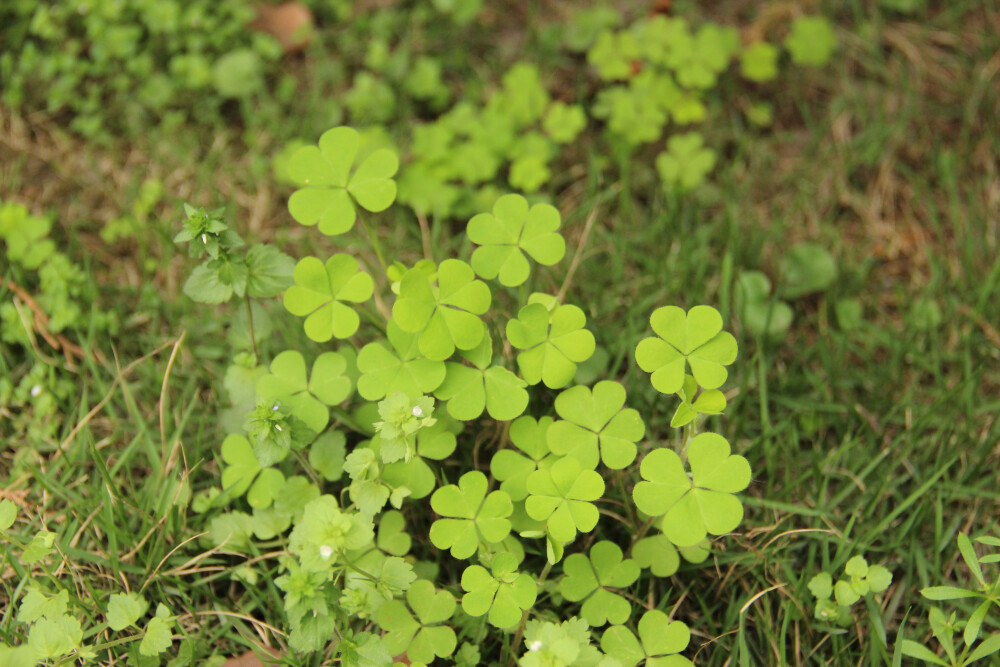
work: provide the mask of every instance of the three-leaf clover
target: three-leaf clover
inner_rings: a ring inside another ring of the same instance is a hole
[[[550,450],[557,455],[572,455],[579,459],[584,468],[592,469],[596,467],[599,457],[609,469],[624,469],[635,459],[637,448],[635,443],[642,438],[645,432],[645,426],[638,412],[630,408],[624,408],[626,393],[621,384],[613,381],[601,381],[591,389],[581,385],[574,386],[561,392],[555,401],[555,410],[562,419],[554,422],[547,432],[547,443]]]
[[[355,310],[341,302],[362,303],[371,298],[374,290],[373,280],[369,274],[359,270],[359,263],[353,256],[340,253],[332,256],[324,263],[314,257],[306,257],[299,261],[293,273],[295,284],[287,289],[284,296],[284,307],[295,316],[305,316],[304,329],[309,338],[317,342],[325,342],[334,337],[343,339],[353,335],[359,327],[360,319]]]
[[[229,434],[223,442],[221,449],[222,458],[226,465],[222,469],[221,481],[223,490],[230,492],[234,497],[247,493],[247,499],[252,507],[263,509],[270,505],[278,491],[285,482],[284,476],[278,469],[262,467],[250,443],[244,436],[237,434]]]
[[[548,109],[542,123],[543,128],[550,138],[558,143],[571,143],[586,126],[586,115],[581,105],[568,105],[562,102],[555,102]]]
[[[529,495],[526,500],[525,508],[528,515],[538,521],[545,521],[548,534],[559,543],[569,543],[575,538],[577,531],[590,532],[596,525],[600,514],[592,502],[603,496],[605,488],[604,479],[594,470],[584,470],[575,457],[565,457],[556,461],[548,468],[535,471],[529,475],[526,484]]]
[[[536,204],[529,209],[527,200],[519,195],[511,194],[500,197],[494,204],[492,213],[479,213],[468,222],[467,232],[470,239],[480,246],[472,253],[471,264],[477,274],[486,279],[499,278],[500,283],[506,286],[518,286],[526,281],[530,273],[530,266],[525,254],[541,264],[548,266],[559,262],[565,254],[565,241],[557,231],[562,223],[557,209],[547,204]]]
[[[693,546],[705,538],[707,534],[720,535],[733,531],[743,518],[742,504],[733,494],[743,490],[749,485],[751,478],[750,464],[741,456],[731,454],[730,445],[723,436],[713,433],[703,433],[694,437],[688,445],[687,453],[692,475],[688,475],[680,458],[674,451],[667,449],[656,449],[643,459],[639,470],[643,480],[633,488],[633,497],[638,508],[651,516],[663,515],[662,530],[673,543],[679,546]]]
[[[513,553],[500,553],[494,558],[490,572],[480,565],[472,565],[464,570],[460,584],[466,592],[462,599],[462,609],[471,616],[481,616],[487,613],[489,623],[500,629],[510,628],[520,622],[524,611],[530,608],[534,604],[537,594],[537,585],[533,577],[527,574],[517,572],[517,558]]]
[[[771,296],[771,282],[765,274],[759,271],[742,271],[736,281],[734,293],[734,304],[742,322],[751,335],[767,340],[778,340],[788,331],[794,316],[791,307],[785,302]]]
[[[686,374],[683,386],[678,394],[682,401],[671,420],[670,425],[674,428],[679,428],[685,426],[696,418],[698,414],[711,415],[720,414],[725,409],[727,402],[724,394],[717,389],[704,390],[699,393],[696,380],[690,375]]]
[[[638,639],[625,625],[615,625],[605,631],[601,639],[601,647],[604,652],[615,657],[625,667],[633,667],[644,660],[647,667],[690,667],[694,664],[688,659],[678,654],[688,646],[690,639],[690,631],[683,622],[670,620],[664,612],[654,609],[643,614],[638,624]]]
[[[778,58],[779,52],[778,48],[768,42],[757,41],[746,47],[741,54],[741,73],[748,80],[760,83],[773,80],[778,74]]]
[[[542,465],[551,462],[552,458],[546,439],[548,430],[554,421],[551,417],[543,417],[537,420],[530,416],[521,416],[510,424],[509,438],[518,451],[511,449],[503,449],[495,453],[491,460],[490,469],[494,478],[502,482],[500,488],[508,493],[513,501],[522,501],[528,496],[527,478]]]
[[[419,351],[429,359],[441,361],[451,356],[455,349],[468,350],[478,346],[487,332],[480,316],[490,308],[491,294],[487,285],[476,279],[472,267],[458,259],[446,259],[438,267],[436,286],[432,284],[426,273],[418,268],[410,269],[399,282],[399,297],[393,307],[393,319],[403,331],[419,335]]]
[[[346,399],[352,392],[351,380],[346,374],[347,362],[342,355],[332,352],[326,352],[317,357],[312,366],[312,372],[307,378],[305,361],[301,353],[295,350],[286,350],[275,357],[270,365],[270,373],[260,378],[257,384],[257,399],[270,402],[278,401],[291,409],[293,415],[299,418],[313,431],[320,432],[329,424],[329,406],[337,405]]]
[[[431,508],[444,518],[436,520],[428,533],[432,543],[439,549],[450,549],[452,556],[461,559],[467,559],[475,553],[481,543],[499,543],[510,533],[511,525],[509,518],[513,511],[513,505],[509,495],[503,491],[493,491],[487,495],[488,480],[484,474],[478,471],[471,471],[460,477],[458,485],[443,486],[431,496]]]
[[[492,342],[488,333],[478,347],[464,355],[474,366],[447,361],[445,379],[434,393],[438,398],[447,402],[448,413],[455,419],[466,421],[479,417],[485,408],[493,419],[506,422],[521,415],[528,403],[527,382],[501,366],[489,366],[492,355]]]
[[[562,388],[571,382],[576,372],[577,366],[592,355],[596,346],[593,334],[585,329],[586,317],[582,310],[573,305],[556,305],[551,312],[543,303],[530,303],[519,311],[517,319],[507,322],[506,335],[512,346],[521,350],[516,359],[522,376],[531,386],[543,382],[547,387],[555,389]]]
[[[392,600],[382,605],[377,614],[378,623],[388,633],[382,638],[392,656],[399,656],[405,652],[410,662],[431,663],[435,657],[447,657],[453,653],[458,642],[453,628],[441,624],[450,619],[456,608],[455,599],[446,591],[436,591],[432,582],[425,580],[418,580],[411,585],[406,594],[406,599],[413,614],[400,600]]]
[[[793,63],[800,66],[808,66],[817,67],[825,65],[830,59],[836,48],[836,36],[827,19],[822,16],[800,16],[793,22],[790,34],[786,37],[784,44],[791,56]]]
[[[685,314],[684,310],[675,306],[665,306],[654,311],[650,318],[650,324],[659,337],[648,337],[639,342],[635,352],[638,365],[645,371],[652,373],[651,382],[658,391],[666,394],[677,393],[683,388],[686,367],[690,366],[692,374],[700,386],[706,389],[716,389],[724,383],[728,374],[725,367],[735,360],[737,353],[737,343],[732,335],[722,330],[723,323],[721,315],[715,309],[708,306],[695,306]]]
[[[698,131],[671,136],[667,145],[667,151],[660,153],[656,160],[656,168],[663,182],[681,191],[688,191],[702,184],[715,165],[716,155],[714,150],[704,147],[704,138]]]
[[[361,374],[357,383],[358,393],[368,401],[380,400],[390,393],[398,392],[411,396],[430,393],[439,387],[446,375],[445,363],[421,357],[419,352],[417,335],[403,331],[394,319],[389,321],[386,332],[388,344],[378,341],[368,344],[358,353],[357,366]]]
[[[640,566],[632,559],[623,559],[622,550],[612,541],[600,541],[591,548],[589,558],[580,552],[567,556],[563,568],[566,576],[560,581],[560,591],[566,599],[575,602],[583,601],[581,614],[592,627],[600,627],[606,623],[619,624],[625,623],[631,614],[631,605],[626,599],[607,589],[624,588],[631,585],[637,580],[640,573]]]
[[[370,154],[352,174],[351,169],[359,150],[360,136],[356,130],[348,127],[338,127],[327,131],[321,136],[317,146],[305,146],[294,153],[288,162],[288,173],[295,182],[305,186],[292,194],[288,203],[290,213],[300,223],[307,226],[317,224],[320,231],[327,235],[343,234],[352,228],[357,216],[355,203],[372,212],[381,212],[391,205],[396,195],[396,185],[392,178],[398,168],[398,159],[390,149],[379,149]]]

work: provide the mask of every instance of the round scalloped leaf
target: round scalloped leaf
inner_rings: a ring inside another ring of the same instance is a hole
[[[359,270],[359,265],[356,259],[349,255],[340,253],[333,256],[324,263],[314,257],[306,257],[299,261],[294,270],[293,277],[296,284],[287,289],[284,296],[284,307],[295,316],[306,316],[304,328],[307,335],[314,341],[325,342],[334,337],[343,339],[353,335],[357,330],[360,322],[358,314],[343,302],[361,303],[371,298],[375,286],[370,275]]]
[[[555,409],[562,419],[554,423],[547,433],[547,443],[552,452],[558,455],[572,455],[579,459],[584,468],[595,468],[599,457],[609,469],[622,469],[630,465],[635,458],[637,450],[636,443],[645,435],[645,426],[638,412],[630,408],[625,408],[626,393],[621,384],[613,381],[601,381],[591,389],[578,385],[565,390],[556,398]]]
[[[413,398],[423,394],[429,394],[439,387],[446,375],[445,363],[420,357],[417,335],[405,332],[399,328],[394,320],[390,320],[387,329],[388,341],[379,341],[367,344],[358,354],[357,367],[361,374],[357,383],[358,393],[368,401],[380,400],[390,393],[399,392]]]
[[[478,214],[469,221],[467,230],[470,240],[479,245],[472,255],[471,262],[477,274],[486,279],[499,278],[500,283],[506,286],[518,286],[526,281],[530,273],[530,266],[524,254],[546,266],[559,262],[565,254],[565,241],[557,231],[562,223],[558,210],[547,204],[537,204],[529,209],[527,201],[523,196],[511,194],[499,198],[494,205],[492,213]]]
[[[722,330],[722,317],[715,309],[708,306],[695,306],[686,313],[676,306],[667,306],[656,309],[650,318],[650,322],[657,336],[644,338],[636,348],[636,361],[643,370],[650,373],[653,386],[662,393],[670,394],[679,392],[683,386],[686,367],[690,366],[692,374],[700,386],[706,389],[716,389],[724,383],[728,374],[725,367],[733,362],[737,355],[737,343],[732,335]]]
[[[572,305],[557,305],[551,313],[542,303],[530,303],[519,311],[517,319],[507,322],[506,335],[512,346],[521,350],[516,359],[522,376],[531,386],[542,382],[551,389],[563,388],[573,380],[579,363],[587,360],[595,351],[594,335],[585,329],[586,317],[582,310]]]

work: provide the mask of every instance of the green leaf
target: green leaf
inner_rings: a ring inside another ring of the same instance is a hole
[[[185,284],[183,290],[188,297],[197,302],[208,304],[218,304],[228,301],[234,293],[234,288],[232,284],[224,280],[220,271],[223,265],[217,260],[209,260],[195,267]]]
[[[23,623],[32,623],[43,617],[53,619],[66,613],[69,599],[69,592],[65,589],[52,596],[48,596],[34,585],[29,584],[29,588],[20,602],[17,615],[17,621]]]
[[[836,35],[826,18],[821,16],[800,16],[793,21],[790,33],[783,42],[789,52],[793,63],[800,66],[819,67],[827,64],[836,48]]]
[[[631,667],[644,660],[651,667],[690,667],[693,663],[678,654],[686,648],[690,641],[690,632],[686,625],[679,621],[670,621],[668,615],[656,609],[645,612],[638,624],[639,640],[623,625],[615,625],[606,629],[601,639],[601,647],[604,652],[619,659],[624,666]]]
[[[221,482],[224,491],[230,491],[235,496],[241,496],[247,491],[261,469],[260,465],[250,443],[244,436],[237,434],[230,434],[224,440],[221,447],[221,454],[225,465],[222,470]]]
[[[149,603],[138,593],[128,593],[114,594],[108,599],[106,615],[109,627],[113,630],[120,631],[130,626],[136,625],[137,621],[146,613]]]
[[[590,532],[597,524],[599,513],[593,502],[603,495],[605,488],[604,479],[593,470],[583,470],[578,460],[572,457],[565,457],[555,461],[549,468],[535,471],[528,476],[527,483],[528,496],[525,507],[528,514],[533,519],[546,522],[546,531],[556,541],[564,544],[573,540],[578,532]]]
[[[55,534],[44,529],[37,532],[24,550],[21,556],[21,562],[26,565],[31,565],[41,560],[51,552],[55,539]]]
[[[329,258],[325,263],[314,257],[306,257],[299,261],[294,270],[295,285],[288,288],[284,296],[284,305],[289,312],[297,316],[306,316],[304,327],[306,334],[314,341],[325,342],[334,337],[343,339],[352,336],[359,327],[360,319],[356,311],[343,302],[362,303],[373,297],[374,282],[369,274],[359,270],[358,261],[350,255],[339,253]]]
[[[640,573],[640,566],[631,559],[624,559],[621,549],[611,541],[600,541],[591,548],[589,558],[579,553],[568,555],[563,567],[566,576],[560,580],[560,592],[568,601],[583,602],[581,613],[584,619],[593,627],[599,627],[607,623],[624,624],[631,614],[631,606],[626,599],[608,589],[629,587],[637,580]]]
[[[498,278],[500,283],[506,286],[518,286],[526,281],[530,273],[530,267],[525,255],[546,266],[559,262],[565,254],[565,241],[557,231],[562,223],[558,210],[548,204],[536,204],[529,209],[527,201],[523,196],[510,194],[499,198],[494,205],[492,213],[482,213],[475,216],[468,223],[467,232],[471,241],[481,246],[473,252],[471,260],[472,266],[477,274],[486,279]]]
[[[926,587],[919,592],[926,598],[932,600],[948,600],[961,599],[973,597],[980,597],[981,593],[965,589],[949,586]]]
[[[631,554],[633,559],[641,568],[648,569],[654,576],[663,578],[673,575],[678,570],[680,559],[677,550],[667,537],[661,533],[654,536],[642,538],[633,545]]]
[[[786,334],[793,320],[793,312],[788,304],[771,296],[771,284],[766,275],[758,271],[740,272],[735,285],[734,298],[735,308],[744,326],[753,336],[774,341],[779,340]]]
[[[835,282],[838,273],[836,263],[832,256],[823,246],[813,243],[800,243],[791,247],[781,260],[780,268],[782,293],[786,298],[793,299],[812,293],[825,291]]]
[[[156,616],[150,620],[146,627],[139,649],[140,654],[146,656],[155,656],[170,648],[172,641],[172,633],[171,629],[174,619],[163,604],[159,604],[156,612]]]
[[[558,456],[570,455],[580,460],[582,468],[595,469],[599,457],[608,468],[615,470],[626,468],[635,459],[637,448],[636,444],[645,435],[645,426],[638,412],[630,408],[624,408],[627,394],[621,384],[613,381],[603,381],[596,384],[592,390],[580,385],[569,388],[560,393],[555,400],[555,409],[562,419],[552,424],[547,433],[547,443],[550,450]]]
[[[779,50],[773,45],[766,42],[758,41],[746,46],[741,54],[741,72],[744,78],[756,82],[761,83],[777,79]]]
[[[453,418],[466,421],[478,418],[485,408],[492,418],[498,421],[507,421],[518,417],[526,408],[529,398],[525,389],[527,385],[523,380],[504,368],[497,366],[484,369],[448,362],[445,379],[434,393],[438,398],[447,402],[447,411]],[[483,341],[489,341],[488,335]]]
[[[667,151],[660,153],[656,159],[656,168],[664,184],[684,193],[702,184],[715,165],[717,156],[714,150],[704,147],[704,139],[699,132],[672,135],[667,142]]]
[[[827,600],[833,595],[833,585],[832,576],[826,572],[821,572],[813,577],[809,582],[808,587],[813,596],[820,600]]]
[[[12,526],[16,518],[17,512],[17,506],[10,500],[5,498],[0,501],[0,532],[5,532]]]
[[[686,425],[695,419],[700,414],[708,415],[719,414],[724,411],[727,403],[724,394],[718,390],[704,390],[699,393],[697,383],[693,376],[686,374],[683,386],[678,394],[681,398],[681,402],[670,422],[671,427],[678,428]]]
[[[374,540],[371,518],[355,513],[345,513],[340,509],[335,497],[330,495],[322,495],[308,503],[304,508],[301,519],[297,521],[289,539],[289,550],[298,557],[303,570],[307,572],[327,572],[336,562],[341,551],[362,549]]]
[[[556,101],[549,107],[542,124],[543,128],[548,136],[554,141],[564,144],[568,144],[575,140],[580,133],[586,126],[586,115],[582,106],[578,105],[570,105]]]
[[[412,540],[405,528],[405,520],[401,512],[393,510],[382,513],[379,523],[376,541],[378,548],[394,556],[403,557],[410,551]]]
[[[511,449],[503,449],[495,453],[490,463],[491,475],[502,483],[500,488],[508,493],[513,501],[523,501],[528,496],[527,483],[528,476],[537,470],[543,461],[552,461],[546,439],[547,432],[553,421],[551,417],[543,417],[538,420],[530,416],[522,416],[511,423],[509,431],[510,440],[518,451]]]
[[[418,348],[418,336],[401,330],[394,320],[390,320],[387,329],[388,345],[384,342],[368,343],[358,355],[357,366],[362,374],[357,383],[359,394],[368,401],[377,401],[391,393],[398,392],[411,397],[431,393],[441,385],[446,375],[446,365],[441,361],[435,361],[421,357]]]
[[[309,465],[327,481],[336,482],[342,477],[346,451],[346,437],[342,431],[327,431],[321,435],[310,445],[309,454]]]
[[[979,646],[970,653],[966,664],[983,659],[999,651],[1000,651],[1000,634],[993,634],[982,642]]]
[[[347,362],[341,355],[331,352],[321,354],[314,362],[311,375],[307,378],[305,361],[301,353],[295,350],[286,350],[275,357],[270,366],[270,374],[261,377],[257,384],[257,400],[269,403],[278,402],[291,410],[292,415],[302,420],[308,428],[317,433],[323,431],[329,423],[329,406],[340,404],[352,393],[351,380],[346,376]]]
[[[695,306],[686,313],[680,308],[673,306],[657,308],[650,318],[651,326],[658,336],[645,338],[638,345],[635,352],[637,362],[644,371],[652,373],[651,382],[658,391],[665,394],[677,393],[683,388],[686,367],[690,366],[692,374],[700,386],[706,389],[717,389],[725,382],[728,374],[725,367],[735,360],[737,353],[737,345],[734,336],[722,330],[723,323],[721,316],[715,309],[707,306]]]
[[[516,359],[522,376],[530,386],[542,382],[551,389],[563,388],[573,380],[578,365],[594,354],[595,344],[593,334],[585,329],[586,317],[582,310],[572,305],[557,305],[551,313],[542,303],[531,303],[520,309],[517,319],[507,322],[506,335],[512,346],[521,350]]]
[[[491,295],[488,286],[475,278],[472,267],[460,260],[446,259],[438,266],[437,285],[432,285],[426,273],[418,268],[410,269],[400,281],[399,296],[393,308],[393,319],[403,331],[419,335],[419,351],[429,359],[442,361],[452,355],[455,349],[470,350],[479,345],[486,333],[485,325],[480,318],[490,307]]]
[[[292,284],[293,280],[294,260],[289,256],[281,252],[275,247],[261,244],[253,246],[249,249],[246,255],[246,261],[248,272],[246,294],[251,297],[260,298],[267,298],[277,296]]]
[[[32,624],[28,637],[28,645],[37,660],[54,660],[75,650],[82,643],[83,634],[80,622],[76,619],[66,615],[59,615],[52,618],[42,618]]]
[[[509,534],[511,527],[509,518],[513,511],[511,499],[505,491],[494,491],[487,495],[488,480],[482,472],[474,471],[462,475],[458,484],[445,486],[435,491],[431,498],[431,508],[439,515],[446,518],[439,519],[432,524],[429,534],[432,543],[439,549],[450,549],[452,556],[461,559],[467,559],[475,553],[481,543],[499,543]]]
[[[904,639],[902,642],[902,653],[907,656],[928,662],[934,664],[948,667],[948,663],[938,657],[929,649],[923,645],[911,640]]]
[[[970,539],[965,533],[959,533],[957,539],[959,550],[962,557],[970,571],[979,583],[981,587],[985,590],[988,586],[981,569],[977,555]]]
[[[382,606],[378,613],[378,624],[389,633],[383,637],[391,654],[399,655],[405,652],[410,662],[431,663],[435,657],[446,657],[454,653],[457,643],[455,632],[450,627],[439,625],[449,620],[454,612],[456,605],[454,598],[446,591],[435,591],[433,584],[426,580],[419,580],[411,586],[406,595],[407,601],[416,616],[412,615],[400,601],[393,600]]]
[[[892,582],[892,574],[888,569],[880,565],[871,565],[866,575],[866,579],[872,592],[877,593],[885,591]]]
[[[343,234],[352,228],[357,217],[355,203],[372,212],[384,211],[396,198],[396,184],[392,179],[398,168],[398,161],[394,153],[386,149],[377,150],[367,157],[352,176],[350,170],[359,150],[360,136],[353,128],[338,127],[327,131],[320,138],[318,146],[306,146],[295,152],[289,160],[288,171],[291,179],[305,187],[294,192],[289,200],[289,211],[299,223],[309,226],[317,224],[321,232],[328,235]]]
[[[656,449],[644,458],[640,467],[640,472],[644,480],[635,485],[633,495],[637,508],[652,516],[663,515],[662,530],[674,544],[683,547],[692,546],[702,541],[707,534],[720,535],[733,531],[743,518],[743,509],[739,499],[732,495],[746,488],[751,478],[750,465],[744,457],[730,454],[730,445],[722,436],[712,433],[701,433],[689,442],[688,453],[692,474],[690,479],[678,455],[670,449]]]
[[[535,581],[530,575],[517,572],[517,559],[513,553],[501,553],[496,556],[490,572],[478,565],[469,566],[462,574],[461,584],[466,593],[462,599],[463,610],[471,616],[481,616],[488,613],[489,624],[501,629],[511,628],[520,622],[524,611],[530,608],[534,604],[537,594],[537,586]]]

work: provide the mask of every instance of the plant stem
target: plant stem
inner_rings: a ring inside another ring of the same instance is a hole
[[[359,213],[358,217],[361,221],[367,232],[372,243],[373,248],[379,262],[384,272],[387,270],[387,265],[385,261],[381,246],[373,229],[366,218]]]
[[[244,299],[246,307],[250,337],[253,353],[259,363],[260,359],[256,342],[251,303],[249,297],[245,297]]]

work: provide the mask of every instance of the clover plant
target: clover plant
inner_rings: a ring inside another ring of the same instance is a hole
[[[851,622],[850,607],[866,595],[884,592],[892,582],[891,572],[882,565],[869,565],[862,556],[853,556],[844,566],[844,577],[834,582],[831,574],[827,572],[818,573],[809,581],[808,588],[817,601],[814,615],[817,620],[846,625]]]
[[[272,337],[260,362],[250,355],[232,377],[253,378],[242,431],[228,433],[219,450],[220,487],[199,497],[199,510],[209,516],[204,545],[247,554],[269,542],[281,546],[274,583],[283,594],[290,649],[300,653],[330,650],[345,664],[388,664],[392,656],[419,664],[453,656],[460,663],[474,659],[472,648],[457,648],[461,637],[490,637],[512,656],[524,636],[524,664],[618,664],[623,659],[670,665],[687,646],[687,627],[651,611],[632,625],[637,585],[661,595],[654,581],[709,557],[712,540],[737,528],[744,512],[737,495],[751,482],[749,465],[720,434],[698,432],[706,415],[720,415],[727,405],[721,388],[738,351],[718,312],[706,306],[659,308],[650,319],[655,333],[636,348],[637,363],[652,374],[653,387],[680,399],[672,424],[681,434],[671,447],[647,441],[647,424],[614,378],[578,384],[578,370],[595,354],[596,342],[581,308],[530,287],[545,281],[536,264],[555,270],[565,254],[559,210],[516,194],[500,194],[465,225],[474,247],[470,261],[449,257],[409,265],[380,256],[382,273],[367,273],[347,250],[301,259],[285,280],[283,301],[290,314],[304,317],[309,348],[275,349]],[[294,154],[288,167],[303,187],[289,199],[291,215],[325,233],[349,233],[358,212],[384,210],[394,199],[395,154],[377,148],[352,171],[360,150],[357,132],[336,127]],[[220,215],[196,213],[187,235],[202,257],[238,262],[241,247]],[[515,126],[538,122],[552,107],[535,71],[523,68],[507,77],[503,94],[520,106]],[[553,622],[536,602],[557,593],[570,604],[579,603],[581,618]],[[451,113],[447,133],[477,134],[478,117]],[[628,539],[600,527],[611,515],[626,524]],[[422,507],[428,539],[417,538]],[[157,648],[160,627],[146,631]],[[599,645],[594,630],[609,623]],[[368,308],[371,298],[387,307]]]

